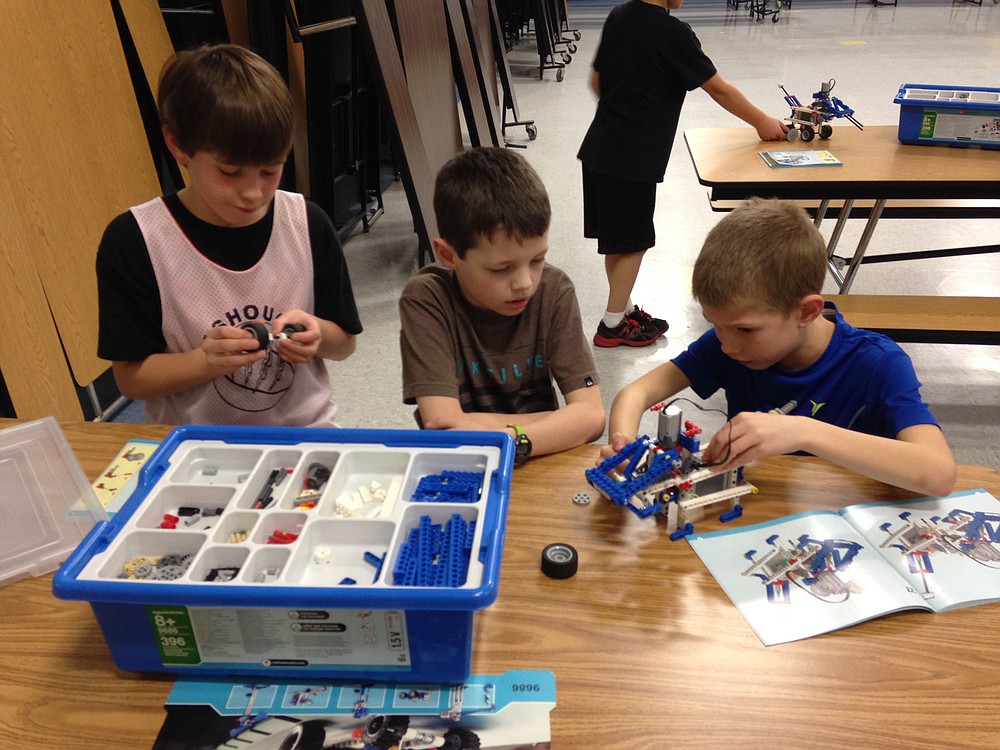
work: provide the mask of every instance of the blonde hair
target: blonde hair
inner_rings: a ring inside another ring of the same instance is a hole
[[[219,44],[179,52],[169,59],[160,74],[157,102],[161,123],[169,127],[181,148],[191,156],[199,151],[217,153],[227,162],[237,165],[262,165],[283,162],[291,147],[294,117],[292,99],[286,83],[271,65],[252,51],[237,45]]]
[[[826,242],[805,211],[794,203],[782,200],[753,198],[730,213],[709,232],[694,266],[692,285],[693,296],[701,304],[719,308],[748,307],[788,312],[806,295],[821,293],[827,265]]]

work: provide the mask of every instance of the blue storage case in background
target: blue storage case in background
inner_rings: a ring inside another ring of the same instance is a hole
[[[901,105],[898,138],[901,143],[919,145],[936,145],[1000,149],[1000,89],[992,88],[944,86],[917,84],[903,84],[893,102]]]
[[[504,433],[189,426],[174,429],[141,471],[137,490],[112,520],[97,525],[56,574],[53,586],[57,598],[89,601],[117,664],[123,669],[205,675],[243,675],[458,682],[470,675],[473,614],[497,598],[513,457],[512,442]]]

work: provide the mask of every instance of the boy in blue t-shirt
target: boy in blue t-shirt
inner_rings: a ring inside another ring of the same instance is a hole
[[[921,395],[910,358],[897,344],[883,335],[849,326],[832,302],[825,302],[820,293],[827,268],[824,240],[802,208],[786,201],[753,199],[724,218],[708,235],[694,267],[691,289],[712,327],[680,355],[625,387],[615,398],[610,415],[610,444],[601,451],[609,456],[634,439],[644,410],[689,386],[703,399],[721,388],[726,392],[731,429],[720,429],[704,452],[705,463],[720,462],[714,469],[723,472],[767,455],[807,452],[889,484],[927,495],[945,496],[955,487],[956,465],[945,438]],[[772,413],[793,402],[795,406],[788,414]]]

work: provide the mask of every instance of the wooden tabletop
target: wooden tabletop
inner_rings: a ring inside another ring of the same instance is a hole
[[[498,602],[477,614],[472,671],[487,674],[513,669],[551,669],[556,675],[558,705],[552,715],[553,747],[616,750],[743,747],[930,748],[981,748],[998,746],[994,713],[1000,701],[1000,607],[993,605],[940,614],[912,613],[892,616],[795,643],[764,647],[686,542],[670,542],[656,519],[642,520],[600,498],[582,507],[571,500],[575,492],[590,491],[582,474],[596,460],[597,448],[586,446],[564,454],[536,459],[515,471]],[[50,575],[16,582],[0,591],[0,748],[149,749],[165,715],[162,706],[172,683],[168,676],[126,674],[115,667],[88,605],[53,598]],[[810,458],[776,457],[748,467],[745,474],[761,491],[746,502],[743,525],[798,511],[913,496]],[[167,427],[64,422],[63,428],[86,474],[93,479],[129,438],[162,438]],[[580,554],[580,572],[569,580],[549,580],[539,571],[541,549],[552,541],[570,543]],[[980,467],[961,467],[958,489],[985,488],[1000,498],[1000,472]],[[714,519],[698,523],[701,531],[723,527]]]
[[[1000,151],[937,146],[905,145],[898,143],[898,126],[870,126],[861,131],[851,125],[835,124],[833,136],[827,140],[816,139],[811,142],[762,142],[752,128],[698,128],[685,130],[684,137],[700,183],[710,187],[712,200],[740,200],[751,196],[810,199],[840,198],[953,199],[983,199],[1000,198]],[[770,168],[758,153],[769,150],[830,150],[844,166]]]

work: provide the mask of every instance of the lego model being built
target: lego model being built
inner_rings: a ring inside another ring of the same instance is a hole
[[[838,98],[830,95],[836,82],[834,78],[828,81],[821,83],[820,91],[813,93],[813,102],[809,105],[803,105],[796,96],[788,93],[782,84],[778,85],[784,93],[786,102],[791,108],[791,115],[784,120],[789,127],[786,137],[790,141],[802,140],[810,143],[817,135],[822,139],[829,139],[834,131],[829,121],[843,117],[863,131],[863,126],[854,116],[855,111]]]
[[[723,472],[715,472],[701,460],[702,454],[698,437],[702,430],[690,421],[682,422],[682,411],[675,406],[662,404],[652,408],[658,412],[657,438],[641,437],[585,473],[588,483],[618,507],[626,507],[642,519],[659,513],[666,517],[668,534],[672,540],[678,540],[694,531],[693,522],[699,520],[708,506],[726,502],[728,507],[720,516],[720,520],[729,521],[742,515],[741,497],[758,489],[744,480],[741,467]]]

